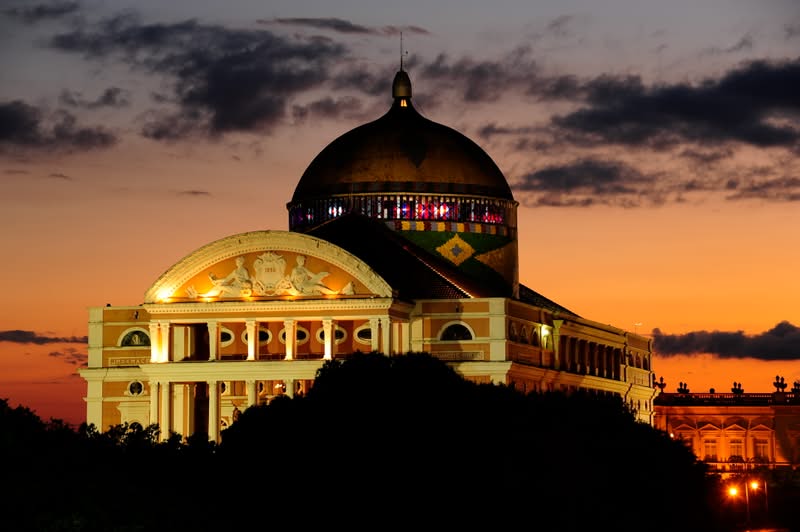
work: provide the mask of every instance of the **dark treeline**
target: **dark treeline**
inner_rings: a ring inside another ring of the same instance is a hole
[[[372,353],[326,362],[307,396],[275,398],[268,406],[249,407],[222,435],[221,444],[209,443],[202,433],[185,439],[175,433],[160,442],[157,427],[135,428],[120,425],[102,432],[88,424],[76,430],[56,420],[45,423],[24,407],[12,408],[0,401],[0,451],[5,462],[0,529],[50,531],[156,531],[266,529],[344,526],[361,529],[487,527],[493,531],[514,524],[537,530],[700,531],[729,529],[731,516],[719,499],[720,486],[686,447],[648,425],[637,422],[619,398],[557,393],[523,394],[509,387],[467,382],[445,364],[423,353],[392,357]]]

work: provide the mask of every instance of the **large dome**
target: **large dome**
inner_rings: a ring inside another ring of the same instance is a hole
[[[511,189],[499,168],[483,149],[458,131],[424,118],[415,110],[410,101],[411,86],[405,71],[400,71],[395,78],[393,89],[394,102],[389,111],[379,119],[356,128],[337,138],[321,151],[304,172],[294,192],[291,204],[333,196],[360,194],[395,193],[478,196],[514,201]]]
[[[420,116],[411,103],[411,82],[402,68],[395,76],[392,88],[393,103],[388,112],[378,119],[358,127],[337,138],[321,151],[304,172],[287,207],[289,212],[289,230],[301,232],[342,230],[349,234],[353,224],[346,226],[335,222],[350,213],[363,225],[367,220],[384,225],[406,240],[471,277],[489,285],[493,277],[506,287],[495,295],[518,294],[518,263],[516,226],[518,205],[502,172],[484,150],[460,132]],[[365,229],[354,235],[339,235],[334,240],[346,248],[350,238],[365,238]],[[334,224],[334,229],[324,229],[327,224]]]

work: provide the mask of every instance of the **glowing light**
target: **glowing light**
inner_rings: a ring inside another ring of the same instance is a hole
[[[157,299],[161,301],[165,301],[169,299],[172,295],[172,290],[170,289],[166,288],[162,289],[158,292]]]
[[[731,497],[735,497],[738,495],[739,491],[737,487],[733,486],[732,486],[728,488],[728,493]]]

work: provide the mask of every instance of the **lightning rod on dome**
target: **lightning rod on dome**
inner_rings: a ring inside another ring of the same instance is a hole
[[[403,39],[402,30],[400,33],[400,71],[403,71],[403,55],[409,53],[403,49]]]

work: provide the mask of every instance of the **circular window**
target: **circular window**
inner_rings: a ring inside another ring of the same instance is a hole
[[[308,330],[302,327],[298,326],[295,331],[296,341],[297,339],[297,344],[302,344],[308,341],[309,337]],[[279,335],[279,342],[286,344],[286,329],[282,329]]]
[[[355,340],[359,343],[367,345],[371,345],[372,341],[372,333],[371,328],[369,324],[364,324],[355,330]]]
[[[334,333],[335,343],[338,345],[345,341],[347,337],[347,332],[342,328],[337,325]],[[316,333],[316,338],[320,343],[324,343],[324,328],[320,327]]]
[[[128,391],[130,395],[135,396],[141,395],[143,393],[144,389],[143,383],[139,381],[131,381],[128,386]]]
[[[232,331],[226,328],[221,328],[220,333],[220,347],[224,347],[228,346],[232,344],[234,340],[234,335]]]
[[[259,329],[258,333],[259,345],[264,345],[270,343],[272,339],[272,334],[269,330],[265,329]],[[246,330],[241,334],[241,339],[244,344],[248,344],[248,335]]]

